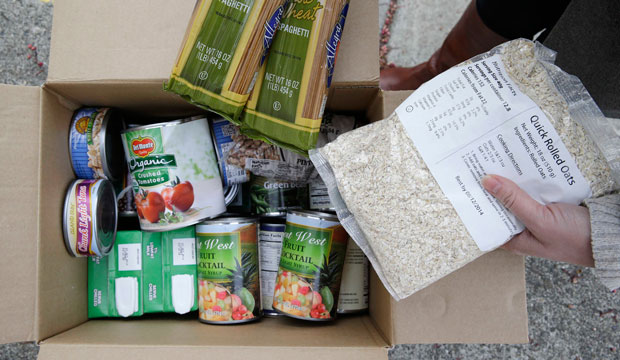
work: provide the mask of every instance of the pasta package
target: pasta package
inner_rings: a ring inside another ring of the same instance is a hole
[[[336,58],[349,5],[349,0],[293,0],[286,10],[266,61],[260,69],[254,90],[250,96],[242,116],[241,132],[245,135],[287,148],[307,156],[307,151],[315,147],[318,138],[328,90],[332,79]]]
[[[195,8],[182,48],[169,80],[164,86],[165,90],[178,94],[195,105],[215,112],[238,124],[239,117],[253,87],[258,70],[264,60],[288,1],[284,0],[200,0]]]

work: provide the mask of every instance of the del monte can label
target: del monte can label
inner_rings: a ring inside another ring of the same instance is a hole
[[[347,245],[348,235],[335,215],[311,211],[288,211],[280,261],[273,299],[273,308],[289,316],[303,319],[320,321],[331,320],[335,317],[337,305],[342,271]]]
[[[135,196],[135,202],[142,230],[151,231],[165,231],[188,226],[205,219],[214,217],[225,211],[224,195],[214,150],[209,133],[208,123],[206,118],[188,121],[184,120],[133,128],[123,132],[122,137],[129,169],[133,180],[133,189]]]
[[[220,218],[215,220],[206,221],[196,226],[198,262],[199,308],[199,318],[202,322],[223,324],[244,322],[256,320],[262,315],[262,311],[260,293],[258,247],[258,233],[257,218]]]

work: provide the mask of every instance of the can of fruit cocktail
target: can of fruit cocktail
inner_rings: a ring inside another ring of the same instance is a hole
[[[343,266],[349,236],[339,222],[336,215],[322,212],[301,210],[288,210],[286,224],[277,276],[274,290],[273,307],[276,311],[288,316],[301,319],[315,321],[329,321],[335,318],[337,310],[338,298]]]
[[[262,316],[262,310],[260,292],[258,237],[258,219],[253,217],[223,217],[199,223],[196,227],[196,242],[198,258],[198,266],[199,320],[206,323],[217,324],[231,324],[242,323],[256,320]]]

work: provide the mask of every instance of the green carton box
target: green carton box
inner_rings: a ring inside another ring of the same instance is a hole
[[[143,291],[144,305],[144,313],[153,313],[164,312],[164,297],[165,291],[163,275],[163,260],[162,233],[148,232],[142,233],[143,253],[143,279],[144,287]]]
[[[89,295],[88,314],[89,318],[106,317],[120,317],[139,316],[143,314],[142,259],[142,233],[138,231],[119,231],[116,236],[115,244],[112,250],[106,257],[98,258],[90,258],[88,262],[88,281]]]
[[[163,233],[162,236],[164,251],[163,261],[165,294],[164,311],[169,312],[176,312],[180,314],[184,314],[190,311],[197,310],[198,306],[197,297],[197,277],[196,258],[195,235],[195,227],[192,226],[180,229]]]

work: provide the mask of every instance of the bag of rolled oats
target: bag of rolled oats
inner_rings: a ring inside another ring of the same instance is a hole
[[[555,53],[540,44],[520,38],[503,44],[452,68],[421,86],[387,118],[343,135],[333,142],[310,152],[310,157],[326,185],[341,222],[372,263],[384,285],[396,300],[403,299],[501,245],[525,229],[522,223],[482,187],[481,178],[487,174],[497,174],[510,178],[540,203],[564,202],[579,204],[586,198],[599,196],[618,189],[620,181],[620,145],[618,125],[605,118],[579,80],[554,66]]]

